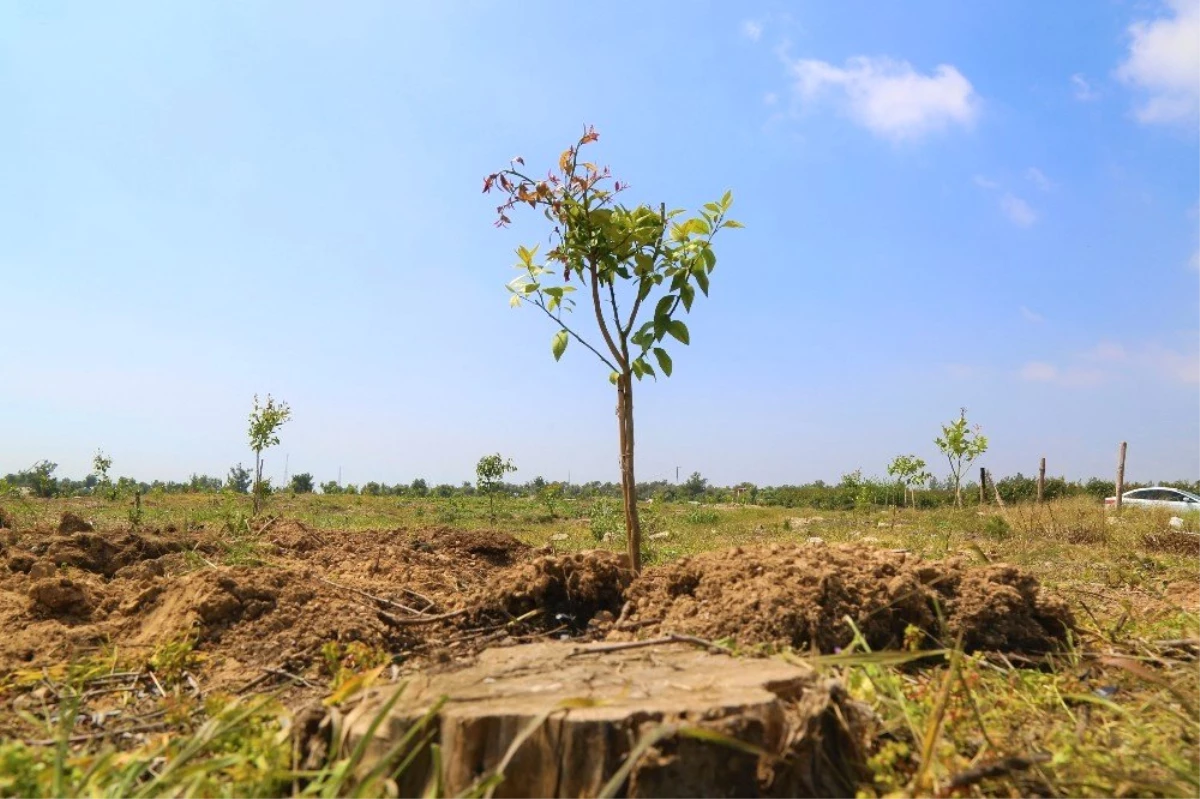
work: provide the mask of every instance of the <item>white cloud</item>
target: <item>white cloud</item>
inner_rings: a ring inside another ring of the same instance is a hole
[[[1143,92],[1146,98],[1134,111],[1136,118],[1143,123],[1174,123],[1194,121],[1200,114],[1200,0],[1168,0],[1169,15],[1156,19],[1135,22],[1128,28],[1131,40],[1127,59],[1117,68],[1117,75],[1121,80]]]
[[[1099,99],[1101,95],[1098,91],[1094,90],[1091,85],[1081,73],[1075,73],[1070,78],[1071,82],[1074,87],[1074,95],[1076,99],[1082,102],[1089,102]]]
[[[773,92],[769,92],[763,96],[763,100],[764,104],[768,106],[773,106],[777,104],[778,99],[777,95]]]
[[[1041,323],[1044,321],[1044,317],[1040,314],[1023,305],[1019,309],[1022,316],[1028,321],[1035,323]]]
[[[1198,248],[1193,254],[1190,260],[1189,265],[1192,270],[1196,271],[1200,271],[1200,248]]]
[[[882,57],[855,56],[847,60],[845,67],[838,67],[823,61],[806,59],[788,60],[796,95],[805,102],[811,102],[828,93],[835,95],[837,101],[851,118],[877,135],[896,140],[912,139],[953,126],[971,127],[979,113],[979,100],[970,82],[953,65],[939,65],[932,75],[920,74],[908,62]]]
[[[992,190],[999,187],[998,183],[981,175],[975,175],[973,178],[973,182],[982,189]]]
[[[1055,187],[1055,184],[1051,181],[1037,167],[1029,167],[1025,173],[1025,178],[1033,183],[1042,191],[1049,191]]]
[[[751,20],[742,21],[741,32],[744,37],[755,42],[759,41],[763,32],[763,27],[761,23]]]
[[[1009,193],[1007,193],[1000,198],[1000,208],[1017,227],[1031,227],[1038,219],[1038,214],[1024,200]]]
[[[1106,340],[1087,350],[1067,356],[1065,366],[1043,361],[1029,361],[1017,371],[1018,378],[1027,382],[1039,382],[1068,387],[1089,387],[1115,380],[1132,380],[1141,383],[1156,381],[1179,385],[1200,385],[1200,353],[1193,347],[1182,350],[1173,349],[1156,342],[1141,343],[1130,347],[1117,342]]]

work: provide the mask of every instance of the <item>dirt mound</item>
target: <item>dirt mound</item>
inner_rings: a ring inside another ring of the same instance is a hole
[[[922,647],[950,646],[961,632],[967,649],[1045,651],[1054,648],[1074,625],[1066,604],[1042,593],[1035,578],[1014,567],[1003,564],[972,568],[959,558],[934,563],[914,556],[862,546],[811,547],[774,545],[705,554],[646,570],[627,592],[631,605],[622,618],[622,627],[637,626],[639,637],[660,631],[690,634],[714,640],[731,639],[744,646],[763,644],[832,652],[849,644],[855,635],[845,619],[853,621],[872,649],[901,648],[910,625],[923,631]],[[630,635],[616,631],[609,637],[620,638]]]
[[[1144,547],[1150,550],[1192,556],[1200,555],[1200,534],[1168,528],[1161,531],[1143,534],[1141,540]]]
[[[37,615],[46,615],[58,617],[69,616],[84,618],[90,615],[94,604],[83,586],[66,577],[46,577],[35,582],[28,588],[28,593],[33,603],[33,612]]]
[[[471,600],[477,618],[519,618],[536,611],[541,611],[532,624],[544,628],[566,628],[576,632],[585,629],[593,618],[606,614],[603,618],[613,619],[623,606],[625,593],[634,578],[622,555],[598,550],[565,555],[544,556],[511,569],[492,585],[487,586]]]
[[[13,520],[10,514],[2,507],[0,507],[0,529],[11,529],[15,526]]]
[[[65,512],[62,516],[57,529],[60,534],[67,534],[83,532],[90,532],[94,530],[92,524],[88,522],[81,517],[71,512]]]
[[[483,560],[492,566],[507,566],[518,560],[528,552],[531,548],[507,533],[488,530],[472,531],[438,528],[412,534],[411,545],[414,549],[426,552],[437,552],[449,556]]]
[[[81,532],[71,535],[52,538],[33,547],[32,551],[59,565],[66,565],[111,578],[122,568],[143,560],[152,560],[183,549],[183,543],[155,535],[130,532],[116,535],[87,532]]]

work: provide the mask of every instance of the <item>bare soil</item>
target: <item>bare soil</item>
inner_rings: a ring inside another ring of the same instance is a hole
[[[834,652],[852,642],[856,627],[872,649],[902,648],[909,627],[918,629],[922,648],[952,646],[960,635],[967,650],[1043,652],[1055,647],[1075,624],[1065,602],[1042,591],[1033,576],[1011,565],[969,566],[962,557],[930,562],[907,553],[858,545],[823,546],[775,545],[708,553],[649,570],[628,590],[630,605],[620,622],[636,629],[638,637],[666,631],[711,639],[731,639],[741,646],[770,645]],[[612,637],[633,635],[619,630]]]
[[[314,530],[294,521],[272,522],[256,536],[259,566],[219,566],[229,536],[212,532],[7,530],[0,540],[0,724],[0,734],[11,734],[22,725],[10,711],[17,690],[4,688],[3,676],[31,672],[87,656],[118,656],[150,670],[152,654],[168,642],[191,640],[199,657],[188,669],[203,690],[232,693],[288,686],[286,671],[309,682],[287,688],[298,705],[329,689],[329,675],[321,671],[325,644],[357,642],[392,659],[401,671],[463,664],[484,648],[541,640],[624,640],[674,632],[753,645],[789,646],[831,652],[851,641],[850,617],[873,648],[900,647],[909,624],[923,631],[922,646],[948,645],[960,633],[969,648],[1042,652],[1060,642],[1074,623],[1064,603],[1044,593],[1030,575],[1010,566],[970,567],[960,560],[933,562],[868,547],[772,546],[712,553],[649,569],[635,580],[620,556],[601,551],[559,554],[531,548],[504,533],[429,529],[353,533]]]

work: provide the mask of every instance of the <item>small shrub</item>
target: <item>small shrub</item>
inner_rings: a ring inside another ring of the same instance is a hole
[[[1010,537],[1011,533],[1011,528],[1008,522],[1002,516],[991,516],[986,521],[984,525],[984,533],[989,537],[995,540],[1004,540]]]

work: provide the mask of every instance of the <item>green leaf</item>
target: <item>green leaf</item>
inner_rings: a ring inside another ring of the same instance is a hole
[[[690,337],[688,329],[682,321],[673,319],[668,322],[666,329],[667,332],[684,345],[690,344]]]
[[[723,221],[723,226],[728,227],[733,229],[737,229],[744,228],[743,224],[735,220],[729,220]]]
[[[732,201],[732,194],[731,190],[727,190],[724,194],[720,202],[722,210],[727,210],[730,205]]]
[[[615,385],[617,384],[619,375],[616,371],[612,371],[609,376],[609,380],[611,384]]]
[[[704,247],[701,252],[702,257],[705,262],[708,271],[710,272],[715,268],[716,262],[716,256],[714,251],[709,247]]]
[[[698,269],[693,272],[697,284],[706,297],[708,296],[709,280],[707,272],[703,269]]]
[[[513,294],[510,299],[510,307],[518,307],[521,302],[521,298],[518,294]]]
[[[568,334],[565,329],[557,332],[552,339],[552,352],[556,361],[560,359],[566,348],[568,343]]]
[[[686,311],[690,311],[691,306],[694,299],[694,295],[695,291],[689,283],[683,283],[680,288],[680,297]]]
[[[675,298],[674,295],[668,294],[661,298],[656,305],[654,313],[654,317],[667,316],[672,309]]]
[[[665,376],[670,377],[672,373],[673,365],[671,358],[664,349],[655,347],[653,351],[659,365]]]

